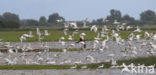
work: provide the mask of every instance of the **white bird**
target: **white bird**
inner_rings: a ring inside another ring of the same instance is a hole
[[[97,37],[93,38],[98,40],[102,39],[100,37],[100,33],[98,31]]]
[[[10,53],[14,53],[12,48],[11,48],[7,51]]]
[[[88,21],[88,18],[86,18],[83,22],[83,28],[84,28],[88,27],[86,25]]]
[[[33,31],[29,31],[29,36],[30,38],[35,36],[33,35],[32,32]]]
[[[131,42],[134,38],[134,34],[132,33],[130,33],[128,37],[128,38]]]
[[[141,32],[141,29],[139,27],[138,25],[136,30],[133,31],[136,32]]]
[[[124,30],[125,29],[124,25],[120,25],[119,28],[120,30]]]
[[[63,19],[62,19],[55,20],[59,23],[60,22],[63,22]]]
[[[65,40],[65,39],[66,38],[62,37],[58,40],[60,41]]]
[[[156,40],[156,35],[155,33],[152,37],[153,40]]]
[[[136,35],[136,40],[140,40],[140,36],[142,35]]]
[[[47,36],[51,34],[48,33],[48,30],[44,30],[45,34],[43,35]]]
[[[103,28],[102,27],[102,32],[105,32],[109,30],[105,24]]]
[[[88,67],[84,65],[84,66],[81,67],[81,69],[86,69]]]
[[[64,23],[64,27],[66,30],[69,26],[69,22],[65,22],[67,23]]]
[[[33,50],[32,46],[31,48],[31,43],[29,43],[27,47],[28,50]]]
[[[127,25],[127,23],[122,23],[122,25]]]
[[[60,42],[62,46],[66,46],[65,45],[66,42],[62,41],[66,38],[62,37],[59,39],[59,44]]]
[[[21,42],[24,42],[22,41],[27,39],[26,38],[25,36],[21,36],[20,39]]]
[[[66,51],[67,53],[67,49],[63,49],[64,54]]]
[[[69,34],[68,40],[73,40],[72,36],[70,35]]]
[[[132,29],[130,28],[132,28],[134,27],[128,26],[127,25],[126,30]]]
[[[66,42],[62,41],[60,42],[62,46],[65,46]]]
[[[70,64],[72,61],[70,59],[66,59],[65,61],[64,59],[64,64]]]
[[[70,69],[74,69],[77,68],[77,65],[75,65],[70,68]]]
[[[103,22],[105,23],[109,21],[109,20],[106,19],[108,18],[103,18]]]
[[[111,65],[116,66],[114,65],[118,65],[117,64],[116,60],[112,60]]]
[[[41,36],[40,29],[37,27],[36,29],[37,35]]]
[[[63,29],[64,35],[68,35],[67,34],[68,29],[64,29],[64,31]]]
[[[118,25],[121,23],[116,20],[114,20],[113,24]]]
[[[104,64],[103,64],[99,66],[97,67],[99,68],[103,68],[104,66]]]
[[[56,61],[54,60],[50,60],[46,62],[48,63],[46,64],[56,64]]]
[[[97,32],[98,28],[97,29],[96,25],[94,25],[89,29],[92,31]]]
[[[107,45],[106,47],[107,40],[103,40],[105,41],[102,41],[101,47],[102,45],[102,52],[103,50],[104,49],[109,47]]]
[[[8,65],[13,65],[17,63],[18,59],[16,58],[15,58],[12,60],[11,60],[7,58],[5,58],[5,62],[6,61]]]
[[[137,55],[136,49],[137,49],[135,46],[131,48],[131,54],[134,58],[136,54]]]
[[[76,22],[72,22],[69,24],[73,29],[77,29],[78,27]]]
[[[144,37],[146,38],[150,37],[150,34],[146,31],[145,30]]]
[[[89,55],[85,58],[92,63],[95,63],[95,59],[90,55]]]
[[[80,60],[78,60],[73,63],[75,64],[81,64],[83,62]]]
[[[155,49],[156,49],[156,45],[151,42],[150,41],[150,46]]]

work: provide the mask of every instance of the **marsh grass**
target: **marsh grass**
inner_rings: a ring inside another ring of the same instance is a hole
[[[71,69],[72,66],[76,66],[74,65],[0,65],[0,69],[3,70],[1,69],[6,70],[33,70],[46,69]],[[83,69],[80,67],[85,66],[87,66],[86,70],[87,69],[94,69],[99,68],[97,67],[103,64],[106,65],[102,68],[105,69],[103,68],[107,68],[111,67],[110,63],[99,63],[97,64],[89,64],[75,65],[78,66],[74,69]]]

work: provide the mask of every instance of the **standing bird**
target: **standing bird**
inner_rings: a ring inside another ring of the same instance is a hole
[[[48,30],[44,30],[45,34],[43,35],[47,36],[51,34],[48,33]]]
[[[32,32],[33,31],[29,31],[29,36],[30,38],[35,36],[33,35]]]
[[[73,40],[73,39],[71,35],[69,35],[68,40],[71,40],[69,41]]]
[[[80,43],[81,47],[82,48],[86,48],[85,38],[83,37],[87,34],[84,33],[81,33],[80,36],[80,38],[78,42],[75,43]]]
[[[88,21],[88,18],[86,18],[83,22],[83,28],[84,28],[88,27],[86,25]]]

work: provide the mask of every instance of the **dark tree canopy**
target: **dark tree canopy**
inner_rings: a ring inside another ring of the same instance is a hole
[[[23,20],[20,22],[24,25],[31,26],[38,26],[39,24],[37,20],[31,19],[25,19],[27,20]]]
[[[150,21],[156,19],[156,15],[154,11],[150,10],[149,10],[142,12],[140,15],[140,19],[144,21]]]
[[[120,21],[121,19],[122,14],[121,13],[119,10],[112,9],[111,11],[110,9],[110,16],[107,16],[107,19],[111,21],[117,20]]]
[[[5,21],[14,21],[19,22],[20,20],[18,16],[19,15],[13,14],[15,13],[6,12],[3,14],[3,19],[4,17]]]
[[[20,20],[18,16],[19,15],[13,14],[15,13],[6,12],[4,13],[2,14],[4,15],[0,15],[0,28],[19,28],[20,26]]]
[[[20,23],[15,21],[0,21],[0,28],[19,28],[20,27]]]
[[[122,19],[123,20],[129,21],[133,21],[136,20],[132,17],[131,17],[127,14],[123,16]]]
[[[63,21],[66,20],[62,17],[58,15],[60,14],[56,13],[54,13],[50,15],[49,14],[48,23],[56,23],[56,20],[58,20],[62,19]]]
[[[39,20],[39,24],[42,25],[47,25],[47,21],[45,16],[41,16]]]

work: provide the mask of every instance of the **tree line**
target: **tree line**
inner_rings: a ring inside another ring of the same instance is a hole
[[[104,25],[105,24],[114,24],[112,23],[116,20],[119,22],[123,23],[127,23],[129,25],[156,25],[156,13],[154,11],[150,10],[148,10],[141,12],[140,17],[140,18],[141,19],[137,20],[133,17],[132,17],[127,14],[126,14],[122,16],[122,13],[118,10],[113,9],[111,10],[110,11],[110,15],[109,15],[105,18],[109,21],[107,22],[103,22],[103,18],[100,18],[96,20],[93,20],[90,24]]]
[[[7,12],[6,12],[1,15],[0,16],[0,28],[19,28],[21,26],[44,26],[59,25],[63,25],[63,22],[65,22],[65,18],[64,18],[57,13],[50,14],[47,20],[45,16],[42,16],[38,19],[40,20],[30,19],[20,19],[18,15],[13,13]],[[109,21],[104,22],[104,20],[105,19],[101,18],[94,20],[90,21],[92,22],[87,22],[88,25],[95,25],[93,24],[100,25],[113,24],[113,23],[116,19],[118,22],[127,23],[129,25],[156,25],[156,14],[155,12],[151,10],[147,10],[140,13],[140,18],[139,20],[135,20],[135,18],[128,15],[129,14],[123,15],[122,14],[119,10],[113,9],[110,10],[110,15],[109,15],[105,18]],[[82,25],[83,24],[83,20],[81,21],[77,21],[78,25]],[[61,22],[57,22],[57,20],[62,20]]]

